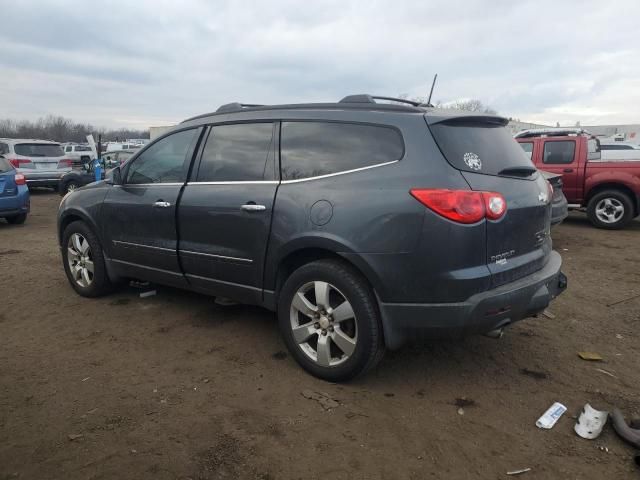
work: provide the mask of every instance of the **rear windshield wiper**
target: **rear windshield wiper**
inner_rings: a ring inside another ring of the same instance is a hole
[[[517,167],[510,167],[500,170],[497,175],[515,176],[520,177],[528,177],[534,174],[537,170],[533,167],[523,166]]]

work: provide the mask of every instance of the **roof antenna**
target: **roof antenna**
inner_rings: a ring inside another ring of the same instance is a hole
[[[426,105],[429,107],[433,107],[432,103],[431,105],[431,100],[433,92],[438,74],[436,73],[434,76],[430,92]]]

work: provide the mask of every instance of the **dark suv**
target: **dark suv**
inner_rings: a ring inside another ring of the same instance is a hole
[[[312,374],[332,381],[346,380],[374,366],[386,348],[396,349],[412,337],[459,337],[466,334],[495,332],[514,322],[541,312],[566,286],[559,253],[552,251],[550,234],[550,187],[505,128],[506,118],[438,109],[414,103],[381,103],[369,95],[351,95],[337,103],[266,106],[228,104],[213,113],[188,119],[141,150],[107,179],[69,193],[61,202],[58,220],[59,239],[66,273],[73,288],[81,295],[91,297],[106,294],[119,279],[135,278],[225,297],[277,311],[283,338],[295,359]]]

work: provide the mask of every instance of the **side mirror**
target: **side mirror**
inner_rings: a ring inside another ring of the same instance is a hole
[[[105,179],[108,184],[115,185],[120,185],[122,184],[122,180],[121,171],[120,167],[115,167],[107,174]]]

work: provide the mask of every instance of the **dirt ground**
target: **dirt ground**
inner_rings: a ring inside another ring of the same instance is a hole
[[[285,352],[273,314],[254,307],[219,307],[208,297],[160,287],[156,296],[139,299],[139,291],[129,286],[108,297],[92,300],[76,296],[65,279],[56,240],[55,219],[60,196],[45,191],[32,194],[32,213],[23,227],[0,222],[0,479],[219,479],[348,479],[503,479],[508,471],[531,467],[520,479],[640,479],[640,471],[633,463],[633,450],[618,439],[609,424],[599,439],[588,442],[573,433],[574,417],[586,402],[605,410],[617,405],[629,417],[640,417],[640,220],[624,231],[611,232],[593,229],[579,212],[553,231],[555,248],[562,253],[570,288],[549,308],[556,318],[529,319],[511,328],[501,340],[477,337],[454,343],[435,342],[388,353],[376,371],[347,385],[327,384],[304,373]],[[569,408],[552,430],[536,429],[535,420],[556,400]],[[325,393],[339,404],[327,411],[320,402],[302,395],[308,391]],[[598,351],[605,359],[597,364],[579,359],[577,351]]]

